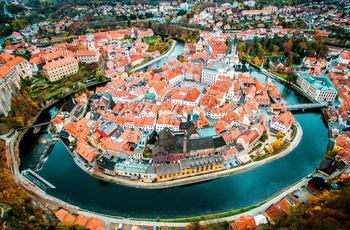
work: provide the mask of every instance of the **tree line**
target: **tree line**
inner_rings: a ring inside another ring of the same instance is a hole
[[[293,64],[300,64],[303,58],[307,56],[319,58],[326,58],[328,53],[328,46],[324,45],[323,37],[316,30],[312,37],[313,38],[310,42],[303,35],[295,35],[291,37],[284,36],[280,38],[276,33],[273,38],[267,37],[259,39],[257,38],[253,40],[241,42],[239,43],[238,48],[241,58],[246,59],[250,56],[257,57],[262,62],[266,62],[266,56],[283,56],[287,61],[287,65],[290,66]]]

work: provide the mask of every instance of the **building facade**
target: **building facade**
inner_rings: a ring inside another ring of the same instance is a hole
[[[43,67],[43,71],[44,75],[48,78],[48,80],[52,82],[55,81],[62,79],[62,78],[71,74],[77,73],[79,69],[78,62],[78,60],[71,56],[69,56],[64,58],[46,63]]]
[[[337,95],[337,90],[327,76],[323,76],[313,77],[309,75],[306,73],[300,73],[297,79],[297,82],[302,89],[313,98],[318,101],[334,101],[334,100]]]
[[[79,61],[87,63],[91,63],[98,62],[101,55],[99,51],[97,50],[80,50],[75,53],[75,56]]]
[[[219,71],[215,69],[211,68],[203,68],[202,72],[202,76],[201,81],[204,83],[211,85],[215,84],[217,80],[219,73]]]

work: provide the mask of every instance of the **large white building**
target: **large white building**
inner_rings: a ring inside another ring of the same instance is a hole
[[[337,90],[327,76],[319,76],[315,77],[311,76],[306,73],[300,73],[297,79],[297,82],[302,89],[312,97],[318,101],[333,101],[335,98],[337,94]]]
[[[202,74],[201,82],[211,85],[215,84],[219,75],[219,71],[217,69],[211,68],[203,68],[202,73]]]
[[[71,56],[69,56],[58,60],[54,60],[45,64],[43,67],[43,72],[44,74],[51,82],[59,80],[68,75],[73,74],[78,72],[79,68],[78,64],[78,60]]]
[[[273,132],[282,132],[285,134],[288,132],[292,125],[295,120],[294,116],[293,115],[290,111],[287,111],[279,116],[278,118],[273,118],[270,123],[270,130]]]

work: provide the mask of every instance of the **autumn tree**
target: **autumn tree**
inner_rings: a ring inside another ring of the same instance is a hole
[[[282,138],[286,135],[284,133],[279,131],[279,133],[278,131],[276,135],[278,139]]]
[[[25,27],[25,23],[23,19],[18,19],[20,20],[13,20],[11,23],[12,28],[14,31],[18,31],[18,30],[26,28]]]
[[[267,146],[266,151],[271,154],[274,152],[274,148],[272,147],[268,147]]]
[[[197,222],[192,222],[190,223],[186,226],[186,230],[204,230],[206,229],[205,226],[200,223],[201,222],[195,221]]]
[[[292,52],[293,45],[292,40],[289,40],[283,44],[284,50],[285,55],[288,54],[290,55]]]
[[[291,207],[290,213],[287,217],[280,220],[275,225],[267,226],[266,230],[283,229],[331,229],[329,230],[338,229],[350,229],[350,198],[350,189],[348,182],[344,181],[347,185],[339,190],[325,191],[321,192],[319,195],[313,196],[303,204],[296,206]]]

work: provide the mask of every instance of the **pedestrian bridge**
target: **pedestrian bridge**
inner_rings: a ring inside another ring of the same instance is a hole
[[[328,106],[328,103],[326,102],[322,102],[320,103],[312,103],[298,104],[294,104],[286,105],[287,110],[290,111],[300,110],[311,109],[320,108]]]
[[[17,131],[21,131],[22,130],[31,128],[35,127],[39,127],[45,125],[51,124],[53,122],[51,121],[47,121],[49,122],[45,122],[41,123],[28,126],[26,126],[16,129]]]

